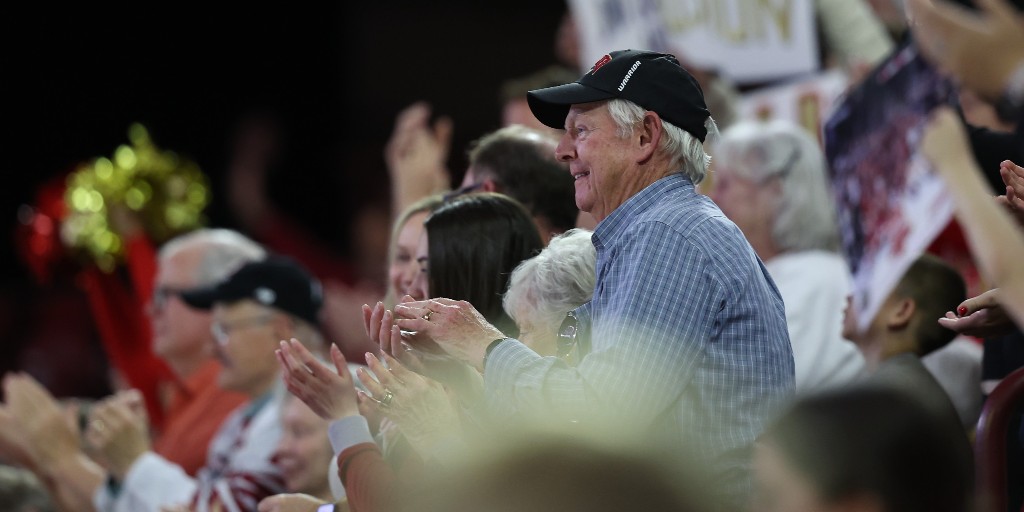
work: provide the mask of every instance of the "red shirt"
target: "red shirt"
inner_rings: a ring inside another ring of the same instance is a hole
[[[154,439],[153,450],[168,460],[179,465],[190,475],[194,476],[197,471],[206,464],[208,448],[211,439],[229,414],[248,399],[245,395],[220,388],[216,382],[221,366],[218,361],[211,359],[198,370],[184,379],[180,385],[176,386],[165,414],[164,427],[159,435]]]

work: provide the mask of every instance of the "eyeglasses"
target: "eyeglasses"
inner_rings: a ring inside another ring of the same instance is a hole
[[[150,305],[153,309],[158,311],[163,309],[166,305],[169,298],[173,296],[176,297],[189,290],[188,288],[183,288],[164,286],[160,286],[155,288],[150,299]]]
[[[469,185],[468,185],[451,192],[449,192],[443,195],[443,201],[446,202],[454,198],[468,193],[473,192],[483,187],[484,182],[481,182]]]
[[[574,312],[570,311],[566,316],[559,328],[556,340],[556,355],[560,358],[570,362],[570,357],[577,346],[578,342],[578,319]]]
[[[217,342],[222,345],[227,342],[232,332],[238,330],[268,324],[274,317],[270,315],[261,315],[248,318],[240,319],[230,323],[224,322],[216,322],[211,323],[211,332]]]

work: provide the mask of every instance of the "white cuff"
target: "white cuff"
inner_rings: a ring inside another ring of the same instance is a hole
[[[366,443],[375,443],[374,439],[370,432],[366,418],[360,415],[354,415],[345,417],[331,422],[328,427],[328,435],[335,455],[340,454],[344,450],[357,444]]]

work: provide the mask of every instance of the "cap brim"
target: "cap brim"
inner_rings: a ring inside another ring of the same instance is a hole
[[[528,105],[535,117],[545,125],[557,129],[563,129],[565,125],[565,120],[571,105],[605,100],[615,98],[614,94],[575,82],[567,84],[527,92]]]
[[[224,300],[217,287],[211,287],[187,291],[180,294],[182,300],[191,307],[198,309],[205,310],[211,309],[216,302]]]

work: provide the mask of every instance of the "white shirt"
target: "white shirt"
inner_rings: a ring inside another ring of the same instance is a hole
[[[842,337],[843,316],[851,280],[847,264],[837,253],[814,250],[781,254],[764,263],[782,295],[795,364],[796,390],[798,394],[849,383],[863,373],[865,365],[863,356],[853,343]]]
[[[281,421],[281,408],[285,390],[279,384],[269,395],[242,405],[228,416],[211,442],[206,466],[200,469],[196,478],[192,478],[179,467],[154,453],[148,451],[131,465],[119,490],[113,492],[107,485],[99,488],[92,499],[97,512],[157,512],[168,505],[191,504],[197,512],[205,512],[212,509],[233,512],[256,509],[258,502],[266,496],[283,492],[283,476],[271,459],[282,432]]]

